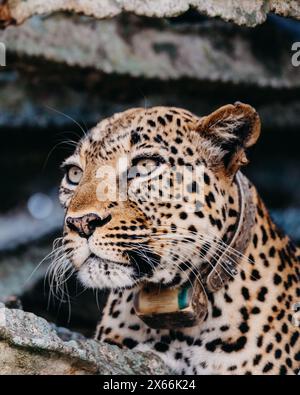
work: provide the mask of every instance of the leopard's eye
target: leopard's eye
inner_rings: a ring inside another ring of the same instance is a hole
[[[72,166],[67,167],[66,172],[66,177],[68,182],[73,185],[78,185],[81,179],[83,173],[81,169],[78,167],[74,165],[70,165]]]
[[[128,174],[128,179],[132,179],[136,177],[146,177],[150,175],[152,173],[164,162],[163,158],[159,157],[138,157],[132,160],[132,166],[129,171]]]

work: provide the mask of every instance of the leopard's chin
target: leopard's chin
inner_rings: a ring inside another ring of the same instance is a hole
[[[131,264],[116,262],[101,258],[93,254],[92,253],[80,268],[78,272],[78,278],[85,287],[96,289],[108,289],[112,290],[133,287],[137,284],[139,280],[136,275],[135,271]]]

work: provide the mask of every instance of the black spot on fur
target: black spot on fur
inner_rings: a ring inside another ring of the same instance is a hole
[[[131,133],[131,144],[134,145],[135,145],[140,142],[141,139],[140,134],[135,131]]]
[[[261,354],[257,354],[254,359],[253,361],[253,365],[255,366],[258,365],[262,357],[262,355]]]
[[[208,173],[204,173],[204,182],[208,185],[210,185],[210,177],[206,174]]]
[[[253,314],[258,314],[262,311],[256,306],[254,307],[253,308],[251,312]]]
[[[274,257],[276,252],[275,248],[273,247],[275,246],[272,246],[269,251],[269,255],[270,257]]]
[[[166,122],[164,118],[160,116],[159,115],[157,119],[160,124],[164,126],[166,125]]]
[[[155,127],[156,125],[156,123],[152,120],[148,120],[147,122],[151,127]]]
[[[260,335],[257,339],[257,346],[260,347],[262,346],[263,340],[263,336]]]
[[[280,359],[280,358],[282,354],[282,350],[278,349],[276,349],[275,353],[275,357],[276,359]]]
[[[268,239],[268,237],[264,226],[262,224],[261,228],[262,234],[262,241],[263,245],[265,245]]]
[[[164,352],[168,351],[169,347],[169,345],[165,343],[161,342],[156,342],[158,343],[155,343],[154,347],[156,351],[160,352]]]
[[[212,192],[210,192],[205,196],[205,200],[208,207],[210,208],[212,207],[211,204],[213,202],[215,202],[215,200],[214,196]]]
[[[217,346],[218,346],[222,344],[222,340],[219,338],[216,339],[210,342],[208,342],[205,346],[208,351],[214,352],[216,350]]]
[[[252,281],[256,281],[260,279],[261,277],[259,271],[257,269],[253,269],[251,275],[251,279]]]
[[[275,285],[279,285],[282,281],[281,275],[280,277],[276,272],[273,278],[273,281]]]
[[[242,350],[247,342],[247,338],[244,336],[240,336],[235,342],[231,343],[223,343],[222,347],[221,347],[223,351],[229,353],[236,352]]]
[[[229,330],[229,326],[228,325],[224,325],[220,327],[220,330],[224,332]]]
[[[270,371],[273,367],[274,366],[273,363],[269,362],[264,366],[263,371],[263,373],[266,373]]]
[[[245,287],[242,287],[241,291],[243,296],[246,301],[249,300],[250,296],[249,294],[249,290]]]
[[[257,299],[262,302],[266,301],[265,300],[265,295],[267,294],[268,290],[266,287],[261,287],[261,288],[258,294]]]
[[[185,220],[188,216],[186,212],[181,212],[179,215],[180,219]]]
[[[286,375],[287,373],[287,368],[283,365],[281,365],[280,368],[279,374],[282,375]]]
[[[249,331],[249,327],[247,323],[245,322],[243,322],[239,327],[239,328],[242,334],[243,333],[247,333]]]
[[[291,347],[293,347],[296,343],[299,337],[299,332],[297,331],[298,332],[294,332],[291,338],[290,343]]]
[[[123,342],[123,345],[130,349],[131,349],[137,346],[138,342],[134,340],[131,338],[124,338],[122,344]]]
[[[222,312],[223,311],[219,308],[215,306],[213,306],[212,316],[215,318],[221,316]]]
[[[135,325],[130,325],[128,328],[131,330],[136,331],[140,330],[140,325],[138,324],[133,324]]]
[[[256,232],[253,236],[253,242],[254,248],[257,248],[258,238]]]

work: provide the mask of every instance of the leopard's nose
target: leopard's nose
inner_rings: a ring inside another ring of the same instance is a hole
[[[94,232],[97,227],[101,227],[108,223],[112,218],[110,214],[102,218],[96,214],[91,213],[80,217],[67,217],[66,223],[69,229],[77,233],[81,237],[85,238],[89,238]]]

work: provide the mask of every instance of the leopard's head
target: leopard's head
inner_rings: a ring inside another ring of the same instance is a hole
[[[249,105],[238,103],[222,107],[208,116],[198,117],[185,110],[171,107],[139,108],[120,113],[102,121],[80,141],[73,155],[63,163],[65,173],[60,190],[60,199],[65,209],[63,248],[67,259],[78,272],[79,277],[83,284],[88,287],[114,289],[133,286],[143,281],[155,283],[170,287],[186,282],[197,272],[201,265],[209,265],[210,258],[222,247],[236,222],[238,206],[234,176],[241,166],[247,163],[245,150],[256,142],[260,132],[260,122],[256,111]]]

